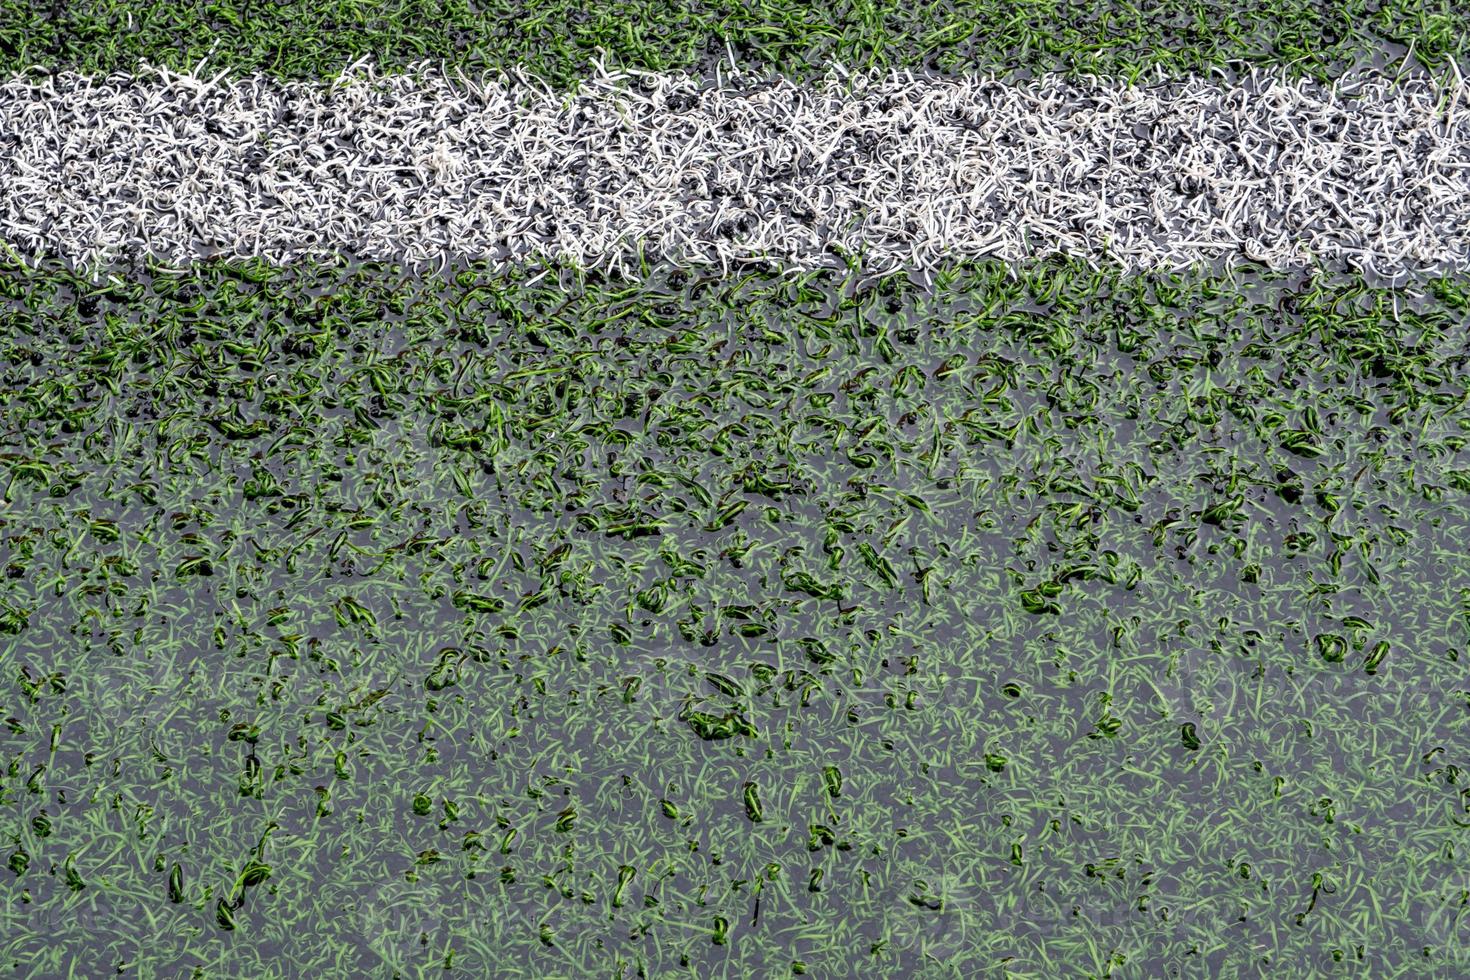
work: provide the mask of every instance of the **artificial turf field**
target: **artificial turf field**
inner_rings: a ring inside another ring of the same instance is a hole
[[[93,269],[13,249],[0,275],[0,770],[0,967],[15,976],[1040,977],[1463,976],[1470,972],[1470,676],[1470,281],[1457,272],[1382,279],[1329,262],[1283,272],[1241,260],[1175,272],[1058,256],[946,262],[898,273],[845,252],[817,269],[634,262],[600,270],[558,261],[365,262],[348,255],[275,262],[230,255],[167,265],[136,251]],[[592,46],[651,70],[688,69],[714,36],[788,74],[821,57],[937,70],[1202,70],[1226,58],[1333,76],[1342,58],[1444,73],[1464,67],[1462,15],[1408,3],[1298,8],[1068,6],[1056,31],[1054,5],[968,4],[951,8],[623,5],[590,19],[554,6],[179,5],[93,3],[0,6],[0,66],[132,71],[141,57],[185,67],[209,51],[216,67],[311,79],[365,54],[387,67],[440,56],[482,69],[526,64],[563,86]]]
[[[954,72],[981,70],[1094,72],[1128,77],[1159,66],[1172,73],[1200,72],[1233,63],[1289,66],[1290,70],[1328,80],[1364,62],[1399,62],[1405,55],[1428,67],[1465,57],[1470,12],[1449,0],[1271,0],[1253,5],[1224,0],[1166,0],[1150,3],[1103,0],[846,0],[820,6],[792,0],[622,0],[594,6],[563,0],[220,0],[163,4],[145,0],[7,0],[0,4],[0,70],[74,68],[91,74],[134,70],[142,60],[183,70],[207,56],[216,64],[295,78],[331,77],[363,55],[388,68],[428,59],[488,72],[524,70],[558,88],[573,87],[599,50],[623,67],[659,70],[708,66],[735,50],[738,58],[797,76],[819,74],[832,59],[854,67],[931,67]]]

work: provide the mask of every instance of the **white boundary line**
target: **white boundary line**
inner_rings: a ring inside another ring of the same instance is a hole
[[[834,68],[818,86],[736,76],[712,84],[681,73],[595,72],[575,94],[559,95],[531,81],[453,79],[428,64],[391,76],[360,62],[330,84],[149,69],[138,76],[14,78],[0,84],[0,235],[20,253],[97,267],[133,249],[176,264],[211,255],[262,256],[277,262],[328,254],[434,263],[452,256],[514,262],[537,256],[634,272],[642,249],[683,263],[724,267],[763,258],[798,269],[831,263],[832,248],[865,252],[872,267],[928,269],[947,259],[990,256],[1013,262],[1063,252],[1132,269],[1166,269],[1249,260],[1282,270],[1322,260],[1384,276],[1470,267],[1470,115],[1465,84],[1359,75],[1329,87],[1261,72],[1227,84],[1197,79],[1131,87],[1123,82],[857,75]]]

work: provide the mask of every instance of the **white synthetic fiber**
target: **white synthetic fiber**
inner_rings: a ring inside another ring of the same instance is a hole
[[[277,262],[323,253],[436,263],[452,256],[513,262],[537,255],[633,272],[640,250],[678,262],[728,267],[763,257],[790,268],[830,263],[832,245],[864,252],[875,267],[931,268],[942,260],[988,255],[1015,262],[1060,251],[1141,270],[1251,260],[1279,269],[1322,260],[1384,276],[1464,268],[1470,261],[1470,109],[1464,84],[1360,76],[1328,88],[1266,72],[1227,83],[1198,79],[1131,87],[1120,81],[1069,82],[1056,77],[1027,81],[832,73],[819,86],[745,77],[703,82],[688,75],[596,72],[575,95],[556,94],[527,81],[465,81],[425,65],[387,77],[360,63],[334,84],[163,72],[93,79],[72,74],[0,82],[0,196],[4,239],[26,257],[47,253],[94,268],[132,249],[175,264],[209,255],[262,256]]]

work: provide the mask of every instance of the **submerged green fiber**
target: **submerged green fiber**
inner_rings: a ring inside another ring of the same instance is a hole
[[[662,270],[638,284],[532,269],[505,278],[471,268],[419,279],[384,268],[207,264],[181,274],[121,270],[102,287],[57,271],[0,276],[0,880],[0,957],[18,975],[194,975],[865,976],[1451,975],[1466,970],[1467,636],[1470,626],[1467,287],[1458,280],[1388,291],[1347,279],[1140,277],[1053,262],[1009,276],[995,264],[950,269],[934,287],[848,276],[709,278]]]

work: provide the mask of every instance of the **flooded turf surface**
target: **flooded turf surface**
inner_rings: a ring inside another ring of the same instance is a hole
[[[1467,638],[1470,633],[1470,414],[1465,379],[1470,293],[1456,280],[1381,291],[1347,279],[1132,277],[1052,262],[1008,280],[1001,266],[955,267],[933,287],[836,275],[710,279],[655,271],[642,284],[462,269],[423,279],[384,269],[208,264],[182,275],[119,271],[110,286],[8,269],[0,318],[0,766],[3,955],[21,975],[273,975],[281,970],[474,976],[1251,975],[1334,971],[1447,975],[1465,969]]]

